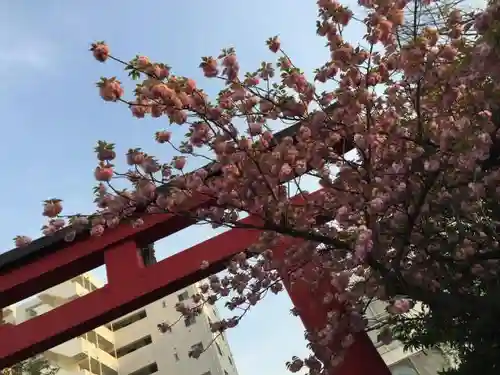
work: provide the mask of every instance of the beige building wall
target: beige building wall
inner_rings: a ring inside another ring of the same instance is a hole
[[[389,367],[393,375],[437,375],[440,370],[449,367],[449,361],[442,351],[436,348],[435,350],[423,352],[424,351],[404,351],[402,342],[394,341],[388,345],[384,345],[376,339],[379,331],[375,330],[369,332],[369,336],[384,360]],[[388,315],[385,309],[387,304],[377,301],[370,304],[367,310],[367,317],[372,321],[376,322],[383,321]],[[415,308],[418,309],[417,305]]]
[[[225,335],[218,336],[211,333],[209,323],[218,320],[217,309],[213,306],[205,305],[201,314],[191,319],[180,318],[180,313],[175,310],[176,304],[187,300],[198,291],[197,286],[191,286],[123,317],[109,325],[115,334],[115,342],[120,371],[118,375],[148,375],[147,367],[158,368],[158,373],[172,372],[176,374],[209,375],[236,375],[237,371]],[[200,344],[206,351],[197,359],[189,358],[188,354],[192,347]],[[172,324],[178,320],[170,332],[163,333],[159,331],[157,325],[163,322]],[[130,354],[124,354],[131,350]]]
[[[59,375],[148,375],[153,374],[164,375],[238,375],[225,334],[218,337],[210,332],[210,321],[219,320],[217,309],[213,306],[205,305],[201,314],[190,320],[180,319],[173,327],[171,332],[161,333],[156,325],[163,322],[173,323],[181,317],[175,309],[176,303],[188,300],[192,295],[198,292],[197,286],[193,285],[124,316],[108,324],[53,348],[43,354],[48,360],[60,367]],[[86,274],[47,290],[27,302],[3,310],[5,322],[18,324],[35,316],[40,315],[56,307],[102,286],[101,282]],[[374,330],[368,334],[394,375],[437,375],[438,371],[448,366],[448,359],[438,350],[427,352],[404,352],[401,342],[393,342],[388,346],[376,341],[378,332]],[[374,321],[383,320],[387,315],[385,303],[375,302],[368,307],[367,314]],[[207,350],[197,359],[189,358],[188,353],[194,345],[201,345]]]
[[[180,319],[180,314],[175,309],[175,305],[182,300],[186,301],[194,294],[198,292],[197,286],[193,285],[155,302],[85,334],[55,347],[44,353],[44,357],[60,368],[58,375],[147,375],[151,374],[166,375],[238,375],[225,335],[217,336],[211,333],[209,323],[218,320],[218,313],[215,306],[204,306],[201,314],[190,320]],[[89,274],[85,274],[50,289],[19,305],[4,309],[4,320],[9,323],[18,324],[68,302],[102,286],[103,284]],[[207,350],[197,359],[189,358],[188,353],[193,345],[201,345]],[[161,333],[156,325],[164,322],[173,323],[178,320],[171,332]]]

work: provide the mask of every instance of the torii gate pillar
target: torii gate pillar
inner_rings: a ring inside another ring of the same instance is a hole
[[[328,315],[330,311],[340,308],[334,301],[328,304],[323,303],[323,297],[329,293],[336,293],[329,280],[325,279],[319,281],[318,285],[313,290],[307,281],[308,277],[314,273],[312,264],[310,263],[302,267],[304,279],[299,278],[290,283],[289,273],[286,269],[281,269],[281,275],[293,304],[298,311],[300,317],[306,329],[310,332],[315,332],[323,329],[328,321]],[[390,371],[368,336],[366,332],[360,332],[355,337],[354,343],[349,347],[341,364],[337,367],[332,369],[329,375],[391,375]],[[272,250],[274,259],[281,263],[285,258],[285,253],[289,246],[280,246]],[[338,350],[338,343],[332,341],[330,349],[332,353]],[[322,353],[316,353],[318,356]]]
[[[0,255],[0,309],[31,296],[104,264],[108,274],[108,283],[102,288],[69,302],[50,311],[18,325],[0,324],[0,368],[7,367],[98,327],[224,269],[228,261],[237,253],[244,252],[259,239],[259,230],[233,229],[156,263],[153,252],[145,246],[193,224],[192,220],[184,216],[169,214],[144,215],[144,224],[138,228],[125,224],[108,230],[100,237],[80,236],[72,243],[66,243],[64,229],[49,237],[40,238],[24,248],[14,249]],[[329,282],[322,282],[314,292],[306,283],[297,282],[291,285],[284,269],[284,283],[307,330],[313,332],[325,326],[328,312],[335,307],[322,304],[322,296],[329,292],[334,292]],[[365,333],[360,333],[347,352],[343,363],[328,375],[390,375],[390,371]],[[206,197],[202,199],[190,199],[185,210],[192,211],[209,204],[210,199]],[[352,142],[343,139],[337,146],[339,155],[352,149]],[[275,137],[294,136],[298,126],[291,126]],[[285,247],[275,249],[275,258],[283,260],[285,256]],[[210,266],[203,270],[199,267],[206,260]],[[253,221],[250,216],[242,222]],[[304,272],[311,272],[307,265]]]
[[[153,215],[146,218],[144,226],[140,229],[126,225],[106,232],[102,238],[90,238],[70,244],[64,242],[45,251],[34,249],[36,256],[30,255],[28,250],[6,254],[14,258],[16,266],[0,268],[0,308],[34,294],[104,263],[108,274],[108,282],[106,286],[16,326],[4,324],[0,328],[0,368],[8,366],[62,343],[189,285],[223,269],[231,257],[250,248],[258,239],[260,234],[259,230],[243,229],[233,229],[158,262],[145,266],[139,250],[144,248],[144,244],[138,244],[139,235],[149,234],[148,241],[153,241],[189,225],[180,218],[170,215]],[[292,286],[286,276],[288,272],[283,271],[285,285],[306,329],[311,332],[321,329],[326,325],[328,311],[336,306],[323,305],[322,296],[329,292],[335,292],[326,280],[313,291],[307,283],[295,282]],[[347,352],[343,364],[333,370],[330,375],[390,375],[390,371],[365,333],[361,333]],[[284,259],[286,246],[278,246],[273,252],[277,262]],[[200,266],[205,259],[211,266],[201,271]],[[242,220],[248,225],[252,221],[250,217]],[[298,241],[291,238],[289,246]],[[311,272],[306,265],[305,272]]]

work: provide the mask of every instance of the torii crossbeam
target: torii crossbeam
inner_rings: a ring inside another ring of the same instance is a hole
[[[194,223],[188,217],[169,214],[156,214],[143,216],[144,224],[135,228],[126,224],[108,230],[100,237],[90,237],[87,233],[69,243],[64,241],[64,233],[42,238],[23,248],[12,250],[0,255],[0,309],[29,297],[102,265],[106,266],[108,282],[104,287],[18,325],[0,324],[0,368],[7,367],[85,333],[224,269],[227,261],[237,253],[244,252],[258,239],[260,232],[254,229],[233,229],[151,265],[146,267],[138,249],[187,227]],[[354,345],[350,347],[343,364],[334,372],[339,375],[391,375],[389,370],[366,334],[358,334]],[[306,329],[313,331],[323,328],[327,317],[327,309],[318,296],[332,289],[332,285],[320,285],[320,290],[313,295],[308,285],[297,283],[291,289],[285,274],[284,281],[293,303],[298,310]],[[285,258],[285,249],[299,241],[291,238],[274,250],[274,256],[277,260]],[[193,210],[210,203],[207,198],[192,199],[189,210]],[[353,147],[344,141],[338,146],[340,151],[346,152]],[[295,125],[280,133],[277,137],[293,134]],[[255,223],[256,218],[250,217],[242,220],[247,224]],[[205,269],[199,268],[204,260],[210,265]]]

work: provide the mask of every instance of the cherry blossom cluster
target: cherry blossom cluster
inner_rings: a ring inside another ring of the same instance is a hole
[[[64,216],[61,199],[45,200],[42,214],[49,219],[42,232],[47,236],[69,225],[68,242],[81,230],[97,236],[123,223],[140,226],[148,213],[167,212],[188,216],[195,221],[237,227],[242,213],[258,218],[265,231],[249,251],[255,260],[247,260],[248,254],[239,254],[229,263],[226,276],[211,276],[201,289],[204,301],[212,304],[220,298],[228,299],[227,308],[234,310],[256,305],[268,291],[279,293],[287,283],[305,282],[315,288],[326,280],[333,290],[322,297],[329,318],[325,328],[305,334],[315,355],[305,359],[294,358],[286,365],[293,373],[306,368],[311,375],[322,374],[339,363],[357,333],[367,328],[366,305],[373,300],[387,301],[389,314],[406,314],[417,300],[429,305],[445,291],[473,294],[475,284],[498,277],[498,259],[491,254],[499,250],[498,223],[492,219],[500,198],[500,129],[498,103],[500,91],[499,2],[492,1],[484,11],[440,8],[438,27],[413,22],[412,12],[438,9],[441,2],[422,1],[416,8],[410,0],[359,0],[362,17],[336,0],[318,0],[317,34],[327,40],[330,57],[316,72],[312,83],[283,50],[278,36],[267,39],[268,50],[278,55],[276,63],[263,62],[256,71],[242,74],[236,51],[229,47],[216,56],[203,57],[199,66],[206,78],[223,82],[225,86],[213,101],[191,78],[175,75],[169,65],[139,55],[127,63],[114,56],[106,42],[93,43],[90,50],[97,61],[121,63],[137,85],[129,99],[117,77],[102,78],[97,85],[102,100],[126,104],[135,118],[166,117],[172,127],[156,131],[153,138],[176,152],[172,160],[162,160],[135,146],[124,155],[129,170],[120,173],[114,144],[100,140],[96,147],[95,192],[96,213]],[[363,24],[367,32],[359,45],[344,39],[346,28]],[[273,250],[290,237],[301,241],[289,246],[284,263],[274,261]],[[302,176],[316,177],[322,187],[321,194],[309,194],[301,183]],[[237,325],[241,317],[213,323],[212,330],[221,332]],[[208,166],[194,171],[190,163],[198,158],[208,159]],[[274,131],[293,124],[295,130],[278,139]],[[379,335],[385,344],[391,341],[390,327],[384,327]],[[129,182],[129,189],[119,190],[113,182],[119,178]],[[197,313],[192,307],[178,305],[178,310],[182,315]],[[32,239],[18,235],[15,246],[26,246]],[[356,159],[346,159],[345,152],[356,149]],[[172,141],[179,132],[187,134],[180,142]],[[193,201],[205,203],[194,212]]]

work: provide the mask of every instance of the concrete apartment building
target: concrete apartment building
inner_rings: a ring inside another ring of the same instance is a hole
[[[162,322],[173,323],[180,318],[180,313],[175,310],[175,305],[198,292],[197,286],[193,285],[112,322],[55,347],[42,355],[60,368],[58,375],[148,375],[152,374],[201,375],[238,375],[225,335],[217,337],[210,331],[209,322],[218,320],[216,307],[205,305],[199,315],[190,319],[181,319],[173,326],[171,331],[161,333],[157,325]],[[40,315],[54,308],[100,287],[99,283],[91,275],[86,274],[49,289],[32,299],[17,306],[4,310],[4,320],[8,323],[18,324],[33,317]],[[189,358],[188,353],[194,346],[201,346],[207,350],[197,359]]]
[[[175,309],[175,304],[186,300],[198,291],[197,286],[193,285],[155,302],[145,307],[58,346],[44,353],[45,357],[60,368],[58,375],[148,375],[152,374],[199,375],[238,375],[231,352],[224,334],[216,338],[210,331],[209,322],[218,320],[216,307],[204,306],[201,314],[192,319],[181,319],[175,324],[170,332],[160,333],[157,324],[164,322],[172,324],[181,316]],[[101,286],[91,275],[86,274],[47,290],[26,303],[3,310],[5,322],[17,324],[48,311],[75,298],[84,295]],[[404,352],[402,343],[394,342],[387,346],[377,341],[377,331],[371,331],[369,335],[394,375],[437,375],[438,371],[450,365],[448,359],[438,350],[425,353],[421,352]],[[368,317],[377,321],[382,320],[388,315],[382,302],[374,302],[368,308]],[[193,346],[201,346],[208,349],[197,359],[189,358],[188,353]]]
[[[402,343],[394,341],[389,345],[384,345],[377,340],[378,330],[369,331],[369,336],[384,360],[390,369],[393,375],[437,375],[439,371],[450,366],[450,360],[441,350],[437,349],[430,351],[404,351]],[[369,304],[367,311],[367,317],[375,322],[383,321],[388,315],[386,308],[386,304],[379,301]]]

